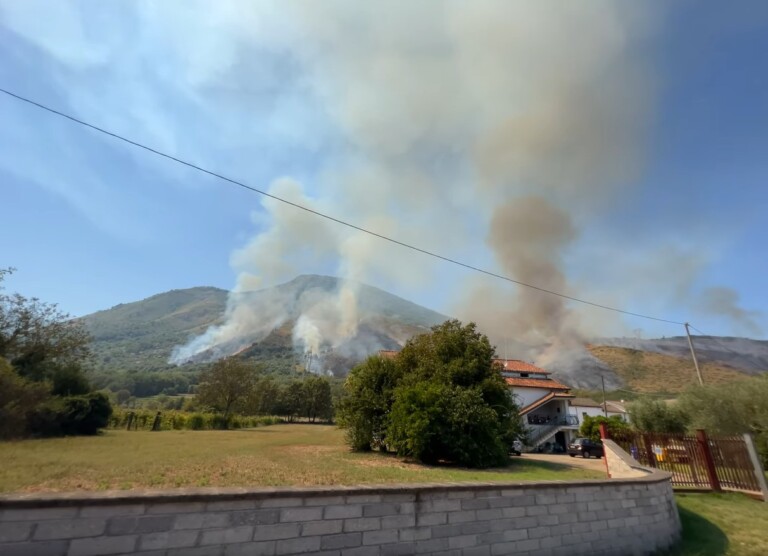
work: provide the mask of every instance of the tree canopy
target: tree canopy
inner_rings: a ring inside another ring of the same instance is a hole
[[[201,373],[197,393],[199,403],[210,407],[223,414],[224,428],[226,428],[227,421],[232,413],[242,411],[245,407],[246,402],[251,398],[258,379],[259,368],[253,364],[234,357],[219,360],[206,370]]]
[[[74,368],[82,365],[90,356],[90,336],[84,325],[58,309],[56,304],[47,303],[35,298],[28,298],[18,293],[6,294],[0,285],[0,357],[6,359],[20,375],[35,380],[51,380],[59,373],[67,374],[71,377]],[[13,269],[0,270],[0,284],[4,279]]]
[[[641,431],[655,433],[685,433],[690,417],[677,405],[672,405],[660,400],[642,399],[628,405],[628,411],[632,424]]]
[[[695,429],[701,428],[714,435],[728,435],[748,433],[752,434],[765,466],[768,467],[768,373],[761,376],[748,378],[726,384],[689,387],[679,399],[680,410],[686,413],[690,420],[690,428]]]
[[[475,324],[462,325],[459,321],[451,320],[432,328],[432,332],[411,338],[394,361],[374,356],[351,371],[345,386],[345,396],[339,410],[339,421],[347,430],[347,440],[356,451],[374,448],[395,451],[399,454],[427,463],[448,461],[475,467],[503,465],[508,462],[508,452],[512,441],[522,433],[517,407],[494,361],[495,353],[487,337],[478,332]]]
[[[102,393],[91,391],[91,386],[84,373],[83,364],[88,359],[90,337],[82,325],[57,309],[56,305],[43,302],[35,298],[27,298],[19,294],[6,294],[0,285],[0,438],[21,438],[29,436],[54,436],[74,434],[94,434],[106,425],[112,410],[108,397]],[[0,270],[0,284],[12,270]]]
[[[583,437],[589,438],[594,441],[600,441],[600,425],[605,423],[609,437],[621,437],[631,431],[631,426],[620,417],[616,415],[609,417],[584,415],[579,431],[579,434]]]

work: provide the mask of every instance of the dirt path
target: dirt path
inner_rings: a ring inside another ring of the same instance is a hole
[[[524,453],[521,457],[525,459],[554,463],[565,465],[575,468],[583,468],[600,472],[606,472],[604,459],[591,458],[587,459],[579,457],[573,457],[563,454],[550,454]]]

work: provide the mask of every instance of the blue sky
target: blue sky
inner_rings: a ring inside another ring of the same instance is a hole
[[[371,14],[350,14],[350,38],[339,39],[339,49],[319,50],[340,28],[302,27],[302,3],[284,13],[278,5],[263,3],[254,15],[241,2],[227,3],[209,13],[208,3],[146,2],[20,2],[0,0],[0,86],[265,190],[278,178],[287,176],[303,185],[302,193],[323,210],[503,273],[484,241],[490,217],[478,203],[476,213],[466,213],[475,196],[452,193],[452,202],[414,196],[407,208],[389,200],[388,180],[370,178],[367,168],[407,156],[403,171],[428,165],[430,174],[457,183],[472,178],[471,166],[444,136],[405,154],[392,150],[410,117],[385,89],[354,96],[363,86],[349,77],[355,65],[337,53],[356,48],[354,25]],[[768,5],[764,2],[688,2],[650,4],[639,25],[652,28],[634,41],[628,58],[645,77],[650,107],[642,117],[638,171],[595,193],[590,189],[580,197],[587,208],[574,213],[578,236],[562,249],[561,264],[571,294],[663,318],[689,320],[708,333],[766,338],[768,306],[766,294],[768,223],[768,43]],[[171,289],[203,285],[233,288],[242,269],[232,254],[272,227],[277,216],[262,206],[259,196],[132,148],[0,94],[0,178],[3,231],[0,237],[0,265],[17,267],[7,288],[57,303],[76,316]],[[451,313],[468,272],[435,262],[419,279],[386,268],[394,255],[407,267],[416,257],[389,250],[365,257],[364,280],[435,309]],[[304,272],[337,273],[353,265],[333,248],[319,257],[297,257],[279,273],[263,267],[272,261],[261,256],[253,265],[266,284]],[[680,327],[623,317],[597,327],[601,333],[618,335],[640,328],[645,336],[680,334]],[[412,223],[441,217],[459,213],[461,240],[444,242]],[[400,124],[367,145],[366,126],[384,126],[375,119],[379,99],[385,116]],[[355,190],[332,186],[341,166],[348,176],[364,176]],[[711,308],[711,288],[728,291],[727,307]],[[450,130],[472,128],[472,117],[465,114]],[[341,2],[332,7],[342,14],[357,11]],[[358,103],[366,108],[363,118],[347,110]],[[571,307],[592,321],[595,309]],[[400,179],[388,165],[385,178]],[[636,100],[629,99],[626,111],[636,110]],[[273,238],[259,245],[284,245]],[[610,99],[621,104],[621,89]],[[443,73],[435,72],[436,90]]]

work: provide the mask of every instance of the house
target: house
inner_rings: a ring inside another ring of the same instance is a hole
[[[502,376],[521,407],[520,416],[528,436],[527,447],[532,450],[564,452],[569,442],[578,435],[579,418],[570,411],[570,400],[574,398],[570,391],[570,387],[552,378],[551,373],[541,368],[526,362],[518,360],[499,359],[495,361],[502,367]]]
[[[617,416],[621,417],[623,420],[628,421],[628,415],[625,407],[623,403],[608,401],[605,403],[605,407],[600,403],[588,398],[574,397],[570,402],[569,413],[577,417],[581,420],[587,415],[591,417],[608,415],[608,417]]]
[[[510,359],[496,359],[495,361],[501,368],[501,373],[517,404],[521,407],[519,415],[527,432],[527,448],[532,451],[565,452],[568,444],[578,436],[579,427],[584,415],[603,415],[603,408],[601,404],[585,398],[576,398],[570,391],[570,387],[552,377],[550,372],[525,361]],[[625,411],[614,402],[607,402],[608,415],[627,415]],[[399,352],[391,350],[381,350],[378,354],[382,357],[392,359],[396,358]]]

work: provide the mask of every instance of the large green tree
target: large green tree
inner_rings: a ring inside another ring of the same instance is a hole
[[[683,393],[679,399],[680,408],[690,417],[690,428],[695,429],[701,428],[713,435],[729,435],[749,433],[754,437],[764,465],[768,468],[768,373],[761,376],[748,378],[726,384],[691,387]]]
[[[690,419],[686,412],[677,404],[669,404],[661,400],[641,399],[628,405],[628,411],[631,422],[639,431],[655,433],[685,433]]]
[[[229,419],[233,413],[243,411],[247,406],[247,402],[252,399],[254,390],[258,380],[260,370],[258,366],[235,357],[221,359],[216,362],[208,369],[201,373],[197,393],[197,397],[200,404],[211,408],[221,413],[223,418],[222,425],[227,428]]]
[[[395,359],[372,358],[353,370],[345,385],[346,397],[342,402],[339,414],[340,423],[347,428],[348,440],[354,449],[385,448],[426,463],[447,461],[475,467],[503,466],[508,460],[508,451],[512,441],[522,433],[518,417],[518,409],[494,361],[495,353],[486,336],[478,332],[475,324],[462,325],[459,321],[451,320],[433,328],[431,332],[411,339]]]
[[[36,381],[51,379],[59,372],[70,373],[75,366],[79,366],[89,358],[91,338],[83,323],[73,319],[67,314],[59,310],[57,305],[44,302],[36,298],[28,298],[18,293],[6,294],[0,287],[0,357],[7,359],[20,375]],[[13,269],[0,270],[0,284],[11,271]]]
[[[365,451],[374,449],[385,449],[389,414],[394,400],[394,391],[402,376],[402,370],[393,360],[377,356],[373,356],[351,370],[344,385],[344,392],[340,399],[337,410],[337,420],[345,430],[348,443],[355,451]]]
[[[327,378],[315,375],[310,375],[302,381],[302,397],[303,413],[310,422],[314,422],[318,419],[325,420],[330,420],[332,415],[332,402],[330,381]]]

